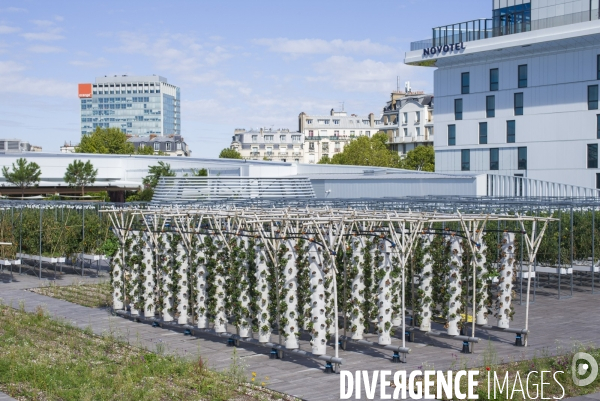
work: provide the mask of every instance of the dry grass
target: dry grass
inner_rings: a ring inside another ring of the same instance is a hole
[[[63,300],[84,306],[94,308],[109,307],[112,303],[111,287],[109,282],[105,282],[97,284],[91,284],[77,283],[65,286],[60,286],[51,282],[49,285],[31,289],[30,291],[43,295]]]

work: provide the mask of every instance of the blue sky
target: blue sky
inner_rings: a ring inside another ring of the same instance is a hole
[[[491,16],[491,0],[446,0],[346,1],[330,0],[278,1],[132,0],[128,1],[0,0],[0,136],[20,138],[42,146],[45,151],[55,152],[66,141],[78,142],[80,134],[79,100],[77,96],[77,83],[93,82],[95,77],[107,75],[161,75],[182,89],[182,133],[196,157],[216,157],[222,148],[229,146],[234,128],[268,127],[297,129],[298,113],[325,114],[332,108],[339,109],[344,101],[346,111],[357,114],[380,113],[399,76],[402,84],[410,80],[414,90],[433,91],[433,69],[405,66],[402,61],[411,41],[429,38],[432,27]]]

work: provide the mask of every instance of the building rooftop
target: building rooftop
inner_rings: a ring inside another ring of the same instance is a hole
[[[160,76],[155,75],[145,76],[140,76],[118,75],[110,76],[96,77],[96,84],[107,83],[118,83],[141,82],[162,82],[167,83],[167,78]]]

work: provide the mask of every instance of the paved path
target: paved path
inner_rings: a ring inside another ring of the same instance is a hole
[[[2,392],[0,392],[0,401],[16,401],[15,399]]]
[[[111,332],[133,345],[137,345],[152,350],[164,346],[167,352],[193,357],[200,355],[216,370],[226,369],[230,364],[233,349],[226,346],[226,339],[207,336],[200,338],[184,336],[179,332],[150,326],[114,316],[107,310],[88,308],[33,293],[24,289],[40,286],[44,281],[31,276],[15,275],[13,283],[0,283],[0,298],[18,308],[19,302],[24,302],[26,310],[33,311],[37,305],[44,305],[52,316],[65,319],[82,328],[91,327],[96,335]],[[479,331],[475,334],[483,339],[492,339],[500,360],[505,362],[530,358],[544,353],[567,352],[576,343],[592,343],[600,346],[600,319],[599,296],[586,292],[576,293],[573,298],[559,300],[539,289],[536,301],[530,308],[530,347],[514,347],[514,335],[503,333]],[[268,358],[268,349],[253,345],[243,345],[237,352],[247,366],[247,372],[256,372],[258,379],[269,376],[268,386],[274,390],[294,395],[307,400],[334,400],[339,398],[339,374],[325,374],[322,362],[286,354],[285,360],[272,360]],[[409,371],[426,366],[431,369],[442,370],[476,366],[482,366],[487,340],[475,346],[475,354],[460,354],[462,343],[441,338],[428,337],[418,334],[415,343],[408,343],[412,350],[407,364],[395,365],[390,363],[391,352],[349,344],[348,350],[339,352],[344,361],[343,369],[353,371],[357,370],[402,369]],[[93,282],[98,280],[70,275],[61,275],[56,284],[67,284],[78,281]],[[512,327],[523,327],[525,306],[515,304],[516,314]],[[301,349],[311,350],[307,341],[301,341]],[[370,341],[376,341],[376,336],[370,335]],[[396,339],[394,343],[399,344],[400,340]],[[595,399],[587,397],[580,400]]]

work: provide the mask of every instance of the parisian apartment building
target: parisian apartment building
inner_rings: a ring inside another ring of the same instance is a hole
[[[391,93],[390,99],[384,107],[379,130],[388,134],[388,141],[390,149],[396,151],[402,157],[418,146],[433,146],[434,138],[433,122],[434,106],[434,96],[420,91],[413,91],[410,87],[410,83],[406,83],[405,91],[395,91]]]
[[[435,134],[436,173],[484,173],[509,177],[524,177],[541,181],[600,189],[600,165],[599,161],[600,131],[599,93],[600,75],[600,25],[598,0],[494,0],[490,18],[465,21],[449,21],[448,25],[433,28],[431,38],[413,43],[405,58],[405,64],[434,68],[434,90],[436,102]]]
[[[81,135],[88,134],[98,128],[118,128],[128,135],[140,137],[154,135],[158,136],[181,135],[180,94],[180,88],[167,82],[166,78],[154,75],[150,76],[114,76],[97,77],[94,83],[80,83],[78,94],[81,105]]]
[[[259,128],[250,130],[240,129],[236,129],[232,138],[232,142],[230,148],[239,152],[245,160],[265,160],[302,163],[304,162],[304,153],[303,149],[304,141],[304,135],[300,132],[296,132],[286,129]]]

